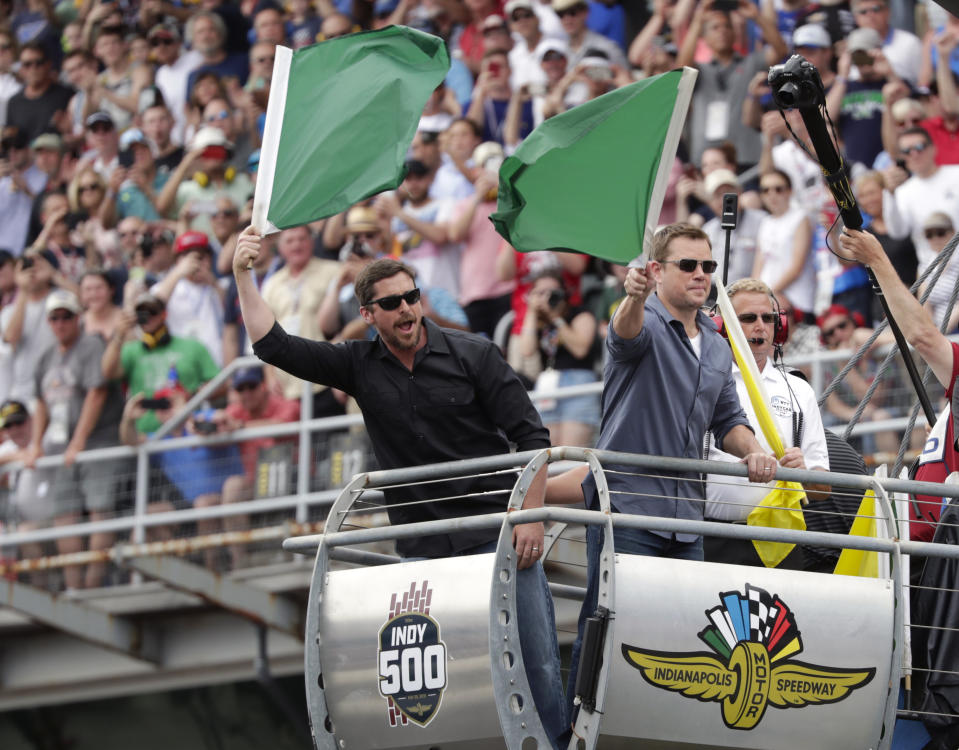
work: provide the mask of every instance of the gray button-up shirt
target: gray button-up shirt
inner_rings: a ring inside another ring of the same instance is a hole
[[[646,301],[643,329],[633,340],[623,340],[610,324],[607,338],[608,360],[604,372],[603,413],[598,449],[646,454],[701,459],[704,435],[710,429],[720,445],[734,425],[750,426],[740,404],[732,374],[732,350],[703,312],[698,313],[697,321],[702,339],[701,357],[697,357],[682,323],[671,315],[655,294]],[[678,474],[657,470],[657,476],[636,476],[634,467],[606,466],[626,473],[607,473],[613,508],[619,512],[699,520],[703,519],[705,488],[701,474]],[[590,475],[583,484],[588,506],[598,508],[594,481]],[[679,542],[694,541],[695,535],[676,534]],[[670,532],[655,532],[668,537]]]

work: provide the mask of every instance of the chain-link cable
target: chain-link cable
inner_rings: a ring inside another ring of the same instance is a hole
[[[941,252],[933,259],[916,281],[910,288],[910,293],[914,294],[925,282],[928,277],[935,272],[932,281],[924,291],[919,301],[924,303],[942,274],[959,240],[958,232]],[[888,320],[884,319],[879,324],[868,339],[863,344],[834,378],[823,392],[818,401],[819,408],[823,407],[827,398],[839,386],[846,376],[861,360],[869,350],[879,336],[889,324]],[[862,414],[858,408],[851,425],[855,423]],[[899,348],[894,343],[893,353]]]
[[[858,405],[852,419],[848,422],[843,434],[843,439],[848,440],[853,428],[859,421],[866,407],[871,401],[874,394],[885,375],[889,370],[895,357],[899,351],[898,345],[894,344],[882,362],[876,375],[870,384],[866,393]],[[937,266],[933,278],[921,295],[920,304],[925,304],[932,290],[936,285],[949,262],[956,244],[950,243],[952,247],[946,246],[936,259]],[[888,320],[884,321],[888,324]]]

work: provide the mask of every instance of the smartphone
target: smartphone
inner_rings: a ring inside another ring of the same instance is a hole
[[[22,258],[21,263],[21,270],[27,270],[33,267],[34,263],[34,258],[26,256]]]
[[[120,151],[118,154],[118,164],[121,168],[125,168],[127,169],[133,166],[134,162],[134,154],[132,148],[128,148]]]
[[[145,398],[141,401],[141,405],[144,409],[153,410],[165,410],[171,408],[171,403],[170,399],[163,397],[158,398]]]
[[[851,60],[854,65],[859,66],[868,66],[873,64],[874,62],[873,56],[866,50],[856,50],[851,53]]]
[[[603,66],[589,67],[585,72],[585,75],[589,78],[596,81],[609,81],[613,79],[613,74],[610,68]]]

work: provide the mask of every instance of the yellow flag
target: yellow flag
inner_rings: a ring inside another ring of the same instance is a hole
[[[879,559],[878,552],[846,548],[842,550],[833,574],[879,578]],[[864,496],[849,532],[849,536],[858,536],[876,538],[878,534],[874,492],[871,488]]]
[[[760,374],[730,300],[721,281],[717,280],[718,302],[725,324],[733,354],[741,373],[762,433],[777,459],[783,457],[785,450],[785,445],[769,409],[769,400],[762,383]],[[805,530],[806,526],[800,504],[805,495],[801,483],[778,481],[773,489],[747,516],[747,525],[787,529]],[[793,549],[794,544],[753,540],[756,551],[765,566],[774,567],[781,563]]]

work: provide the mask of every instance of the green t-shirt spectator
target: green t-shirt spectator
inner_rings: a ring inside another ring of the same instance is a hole
[[[142,393],[150,398],[156,391],[170,385],[169,378],[171,366],[176,368],[178,382],[188,394],[195,393],[202,384],[210,380],[220,371],[205,347],[196,340],[173,337],[166,343],[148,350],[141,341],[126,342],[121,351],[121,365],[129,388],[128,397]],[[149,411],[137,421],[137,430],[145,435],[158,429],[161,423],[154,411]]]

